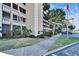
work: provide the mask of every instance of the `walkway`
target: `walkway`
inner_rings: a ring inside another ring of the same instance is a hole
[[[54,36],[50,38],[38,43],[31,46],[25,47],[14,49],[4,51],[4,53],[11,54],[9,55],[22,56],[39,56],[43,55],[47,52],[48,48],[50,48],[53,43],[59,38],[61,34]]]

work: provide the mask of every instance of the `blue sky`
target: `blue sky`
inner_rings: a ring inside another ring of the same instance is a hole
[[[51,8],[49,9],[53,9],[54,8],[55,9],[60,8],[65,10],[66,12],[66,7],[67,3],[52,3],[50,5]],[[79,10],[79,3],[68,3],[69,4],[69,8],[70,10],[69,14],[73,14],[79,12],[77,9],[75,12],[75,8],[78,8]]]
[[[69,10],[68,14],[69,18],[73,17],[74,19],[73,23],[76,27],[76,29],[79,29],[79,3],[68,3],[69,5]],[[58,8],[63,9],[66,13],[67,15],[67,12],[66,7],[67,3],[51,3],[50,5],[50,9],[57,9]]]

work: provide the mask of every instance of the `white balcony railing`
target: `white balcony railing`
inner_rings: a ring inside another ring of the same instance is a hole
[[[19,11],[19,15],[23,17],[27,17],[25,16],[27,15]]]
[[[44,27],[43,29],[48,30],[52,30],[52,29],[48,27]]]
[[[19,15],[18,12],[19,14],[19,11],[13,8],[11,8],[12,13],[16,15]]]
[[[47,22],[48,24],[48,20],[43,19],[43,21]]]
[[[11,9],[12,8],[4,4],[3,5],[3,11],[9,12],[10,14]]]
[[[13,20],[13,24],[15,25],[26,26],[26,23],[25,23],[21,21]]]
[[[3,17],[2,22],[4,24],[10,24],[10,19],[5,17]]]
[[[44,26],[45,24],[45,26],[49,27],[49,24],[43,23]]]

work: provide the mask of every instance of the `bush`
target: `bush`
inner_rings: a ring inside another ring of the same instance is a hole
[[[50,32],[44,32],[44,36],[52,37],[51,36],[53,35],[52,31],[48,31]]]
[[[42,34],[40,35],[39,35],[36,37],[43,38],[44,38],[44,35]]]
[[[50,37],[54,34],[52,33],[54,32],[50,31],[48,36]]]
[[[12,33],[13,31],[13,36],[18,37],[20,34],[21,36],[21,30],[20,26],[14,26],[13,29]]]
[[[31,35],[32,31],[31,29],[27,29],[24,25],[22,28],[23,28],[23,35],[24,37],[29,36]]]
[[[28,37],[35,38],[35,36],[33,35],[31,35]]]

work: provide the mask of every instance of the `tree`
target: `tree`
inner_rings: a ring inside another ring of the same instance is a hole
[[[54,22],[58,23],[62,23],[62,20],[66,19],[65,18],[65,11],[62,9],[54,9],[50,10],[50,20],[52,20]]]
[[[65,11],[62,9],[54,9],[50,10],[50,21],[63,24],[63,20],[65,19]],[[54,23],[53,28],[53,35],[55,32],[55,27],[56,25]],[[60,32],[61,32],[61,31],[60,30]]]
[[[75,25],[71,25],[67,27],[70,29],[71,30],[75,29]]]

